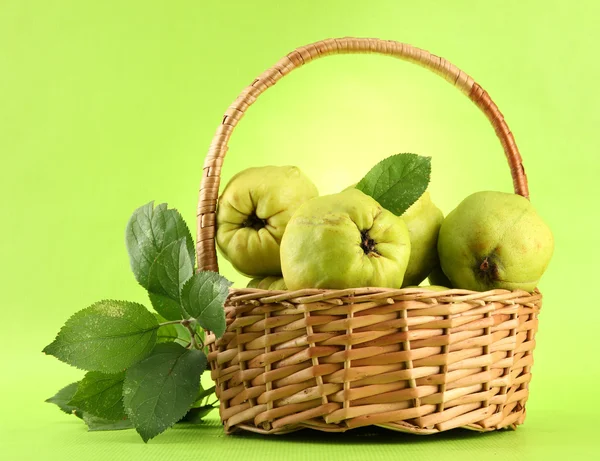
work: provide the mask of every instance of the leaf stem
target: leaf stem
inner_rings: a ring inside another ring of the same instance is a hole
[[[203,340],[200,335],[196,330],[195,332],[196,336],[197,336],[200,347],[200,349],[204,349],[205,345]]]
[[[188,347],[190,348],[201,349],[201,348],[197,341],[196,342],[195,330],[191,325],[191,321],[188,319],[186,319],[181,321],[182,325],[187,328],[190,334],[190,343]]]
[[[182,324],[187,320],[173,320],[175,321],[170,321],[159,323],[159,327],[165,326],[167,325],[178,324]]]
[[[189,319],[184,319],[180,320],[168,321],[159,323],[159,327],[168,325],[179,324],[185,327],[189,332],[191,337],[190,342],[187,348],[193,348],[201,350],[204,348],[204,343],[202,339],[196,330],[192,326],[192,321]]]

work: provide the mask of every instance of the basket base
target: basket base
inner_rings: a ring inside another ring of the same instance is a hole
[[[359,430],[356,428],[351,428],[340,426],[323,425],[316,423],[310,425],[308,421],[305,425],[295,427],[287,429],[271,429],[269,430],[249,425],[240,425],[225,431],[226,435],[230,435],[243,432],[250,432],[265,435],[284,435],[297,432],[308,429],[331,433],[341,433]],[[385,429],[392,432],[399,432],[416,435],[432,435],[447,432],[434,429],[426,429],[399,425],[394,426],[388,425],[378,425],[372,426]],[[465,429],[470,431],[484,433],[505,430],[516,430],[519,424],[512,424],[505,427],[498,427],[484,428],[478,425],[469,425],[454,429]]]
[[[523,424],[525,417],[525,410],[524,408],[518,413],[514,413],[504,420],[517,420],[509,424],[489,427],[485,427],[479,424],[469,424],[448,429],[441,430],[437,428],[422,428],[405,422],[382,424],[378,424],[370,426],[362,426],[360,429],[371,427],[382,428],[391,431],[400,432],[417,435],[431,435],[446,432],[452,429],[464,429],[476,432],[490,432],[504,430],[516,430],[519,425]],[[328,424],[321,420],[315,419],[306,421],[304,423],[284,428],[261,427],[245,424],[240,424],[233,427],[228,427],[225,423],[225,433],[228,435],[241,432],[251,432],[266,435],[283,435],[308,429],[324,432],[335,433],[342,433],[359,429],[360,428],[351,428],[344,424]]]

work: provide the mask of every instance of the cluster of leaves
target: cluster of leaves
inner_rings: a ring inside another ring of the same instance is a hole
[[[137,209],[130,218],[126,231],[126,242],[132,270],[137,280],[148,292],[150,301],[156,313],[152,313],[141,304],[115,300],[100,301],[74,314],[61,329],[56,338],[43,351],[71,365],[89,371],[81,381],[68,385],[47,401],[56,404],[64,411],[83,419],[91,430],[111,430],[135,428],[145,442],[179,422],[199,422],[214,406],[208,402],[215,388],[202,389],[200,378],[207,365],[204,343],[204,330],[210,330],[219,338],[226,328],[223,306],[231,283],[216,273],[208,271],[195,272],[194,243],[188,228],[180,214],[163,203],[155,207],[152,202]]]

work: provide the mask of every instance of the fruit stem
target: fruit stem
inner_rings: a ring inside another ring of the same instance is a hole
[[[368,230],[365,230],[361,231],[361,247],[366,255],[368,255],[372,253],[374,253],[379,254],[376,250],[376,243],[369,235]]]
[[[266,227],[267,221],[258,217],[256,214],[252,214],[247,217],[246,221],[242,222],[243,227],[250,228],[250,227],[257,231],[265,227]]]
[[[485,280],[492,282],[497,280],[499,276],[499,269],[497,264],[493,260],[489,260],[489,256],[484,258],[484,259],[479,266],[479,276]]]
[[[480,266],[480,270],[484,272],[487,272],[489,269],[489,264],[487,256],[483,261]]]

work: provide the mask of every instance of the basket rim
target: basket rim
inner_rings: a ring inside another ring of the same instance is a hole
[[[341,289],[317,289],[311,288],[292,291],[280,290],[269,290],[253,288],[234,288],[230,287],[228,301],[233,304],[258,301],[262,304],[283,303],[303,304],[324,301],[339,305],[368,301],[380,301],[391,304],[398,301],[421,300],[430,300],[441,303],[448,302],[454,303],[472,301],[483,303],[496,302],[507,304],[533,305],[542,299],[542,295],[538,289],[531,293],[523,290],[494,289],[483,292],[457,288],[452,288],[442,291],[427,290],[426,288],[390,288],[368,287]]]

